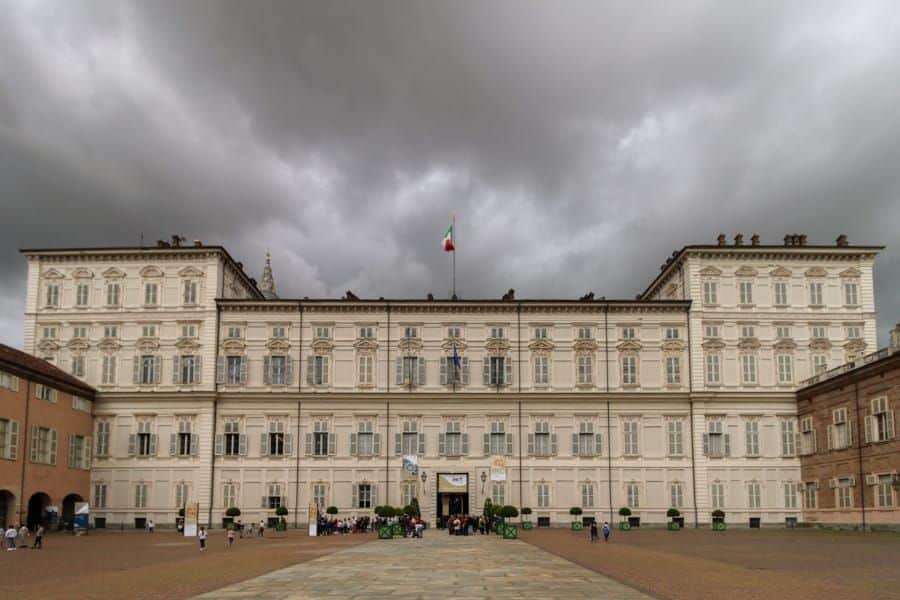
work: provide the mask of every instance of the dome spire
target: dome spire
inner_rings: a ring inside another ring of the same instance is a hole
[[[260,290],[266,299],[277,299],[278,297],[276,291],[274,279],[271,267],[271,259],[269,251],[267,249],[265,263],[259,287]]]

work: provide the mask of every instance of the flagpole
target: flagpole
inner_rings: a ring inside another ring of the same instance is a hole
[[[455,286],[456,282],[455,270],[456,260],[456,243],[455,211],[452,216],[452,234],[451,239],[453,243],[452,262],[452,292],[451,299],[456,299],[456,290]]]

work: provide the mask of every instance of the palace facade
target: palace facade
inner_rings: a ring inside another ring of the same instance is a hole
[[[368,514],[377,504],[403,505],[418,497],[425,519],[432,523],[452,511],[479,510],[485,500],[531,508],[538,523],[568,523],[570,506],[582,507],[586,516],[609,520],[625,505],[645,523],[663,523],[668,508],[677,506],[688,523],[709,523],[711,510],[722,508],[731,524],[773,524],[800,517],[803,498],[795,392],[802,380],[876,348],[873,264],[880,247],[850,246],[843,235],[832,246],[807,245],[805,236],[791,235],[780,245],[762,245],[758,238],[684,247],[664,263],[659,274],[637,299],[516,299],[511,290],[502,300],[360,299],[349,292],[343,299],[278,299],[268,257],[259,285],[223,247],[159,242],[157,247],[23,250],[28,262],[25,349],[58,365],[95,387],[91,514],[109,524],[171,523],[185,502],[197,501],[207,522],[219,523],[227,507],[239,507],[245,520],[273,517],[276,507],[287,506],[293,524],[305,523],[309,503],[337,507],[341,515]],[[419,465],[415,477],[403,474],[403,456]]]

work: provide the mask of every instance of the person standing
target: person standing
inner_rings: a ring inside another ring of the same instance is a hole
[[[21,538],[20,546],[26,548],[28,547],[27,540],[27,536],[29,535],[29,531],[26,525],[22,524],[18,532],[18,534]]]
[[[606,541],[607,543],[609,538],[610,532],[610,528],[608,522],[605,521],[602,529],[605,543]]]
[[[10,525],[8,529],[5,531],[4,536],[7,542],[7,551],[13,551],[17,550],[16,544],[17,532],[14,526]]]
[[[44,526],[41,524],[39,524],[35,534],[35,538],[34,543],[32,547],[34,549],[42,549],[42,540],[44,533]]]
[[[205,551],[206,547],[206,542],[208,535],[205,527],[201,526],[198,533],[198,538],[200,545],[200,551]]]
[[[235,539],[235,533],[234,528],[230,527],[229,527],[227,531],[227,547],[229,548],[232,546]]]
[[[264,520],[261,519],[259,523],[258,537],[264,537],[264,535],[265,525]]]
[[[147,520],[147,528],[149,533],[154,533],[155,528],[155,524],[153,519],[152,518]]]
[[[590,527],[590,538],[591,542],[595,542],[599,539],[598,532],[598,527],[596,521],[592,521]]]

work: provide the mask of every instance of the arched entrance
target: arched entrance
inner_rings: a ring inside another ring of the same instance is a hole
[[[6,490],[0,490],[0,529],[6,529],[9,525],[13,523],[15,515],[11,513],[15,507],[15,496],[10,492]]]
[[[30,529],[35,529],[38,524],[42,523],[45,519],[45,513],[46,509],[50,504],[50,497],[45,493],[39,492],[32,495],[28,503],[27,524]]]
[[[74,493],[66,496],[63,501],[62,506],[62,520],[66,525],[67,529],[71,526],[74,521],[75,509],[75,502],[83,502],[83,498],[79,495]]]

